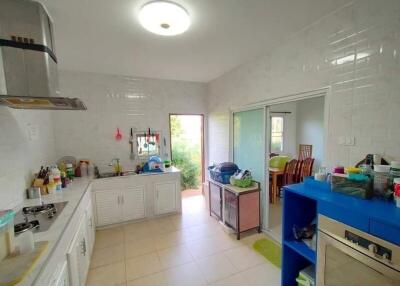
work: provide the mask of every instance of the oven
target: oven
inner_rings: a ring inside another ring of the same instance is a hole
[[[319,214],[318,225],[317,280],[317,286],[400,286],[400,247],[364,232]]]

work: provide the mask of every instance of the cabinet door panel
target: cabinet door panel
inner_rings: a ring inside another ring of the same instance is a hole
[[[226,224],[227,224],[235,229],[237,229],[238,224],[237,222],[238,216],[237,201],[238,199],[236,195],[231,192],[225,190],[224,196],[225,202],[225,220]]]
[[[215,215],[220,219],[222,218],[222,214],[221,207],[222,209],[221,194],[221,187],[220,187],[217,185],[210,182],[209,187],[210,204],[210,208],[211,212]]]
[[[145,186],[136,186],[134,187],[129,187],[123,190],[122,191],[123,203],[122,201],[123,209],[123,219],[124,221],[142,218],[146,217],[145,216]]]
[[[122,215],[122,209],[120,203],[120,198],[121,190],[105,190],[103,191],[96,191],[95,194],[96,203],[97,225],[99,226],[111,224],[116,223],[121,221]]]
[[[83,216],[76,234],[75,235],[67,254],[68,261],[70,273],[70,281],[72,286],[84,286],[89,267],[89,256],[87,244],[87,239],[86,218],[87,217]]]
[[[155,198],[156,214],[161,214],[170,213],[176,211],[177,207],[176,202],[177,186],[175,181],[174,181],[169,182],[155,183]]]
[[[86,212],[87,229],[88,245],[90,253],[91,255],[92,253],[95,241],[95,225],[93,213],[93,209],[92,202],[89,202]]]

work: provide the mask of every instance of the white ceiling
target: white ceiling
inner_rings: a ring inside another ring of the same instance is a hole
[[[57,52],[61,69],[97,72],[155,78],[208,82],[237,66],[257,56],[264,54],[285,38],[348,2],[349,0],[180,0],[175,0],[187,9],[191,16],[192,24],[186,33],[173,37],[163,37],[152,34],[143,29],[138,22],[137,13],[140,7],[150,0],[40,0],[45,4],[54,20]]]

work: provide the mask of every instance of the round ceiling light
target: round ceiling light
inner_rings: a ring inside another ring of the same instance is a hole
[[[184,8],[177,4],[172,2],[166,1],[153,1],[144,5],[141,9],[139,13],[139,20],[142,26],[147,30],[151,32],[159,35],[168,36],[172,36],[184,33],[188,29],[190,25],[190,18],[188,12]]]

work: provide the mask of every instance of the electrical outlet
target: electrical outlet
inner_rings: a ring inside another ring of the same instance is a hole
[[[345,145],[348,146],[354,146],[355,144],[355,137],[351,136],[352,137],[346,137],[346,141]]]
[[[34,141],[38,140],[39,136],[39,126],[34,124],[28,124],[27,126],[28,140],[30,141]]]
[[[338,139],[338,144],[344,146],[354,146],[355,144],[355,137],[353,136],[340,136]]]

